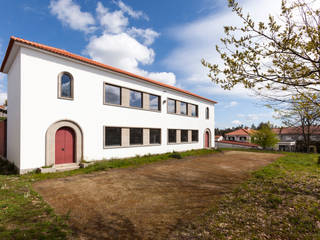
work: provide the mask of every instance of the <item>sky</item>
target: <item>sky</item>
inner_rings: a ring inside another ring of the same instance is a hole
[[[11,35],[66,50],[70,52],[156,80],[190,91],[218,102],[215,109],[215,123],[218,128],[236,127],[241,124],[249,126],[268,121],[280,125],[279,120],[274,119],[272,110],[264,106],[264,103],[248,90],[240,86],[229,91],[222,89],[211,81],[207,75],[208,71],[201,63],[202,58],[212,63],[221,63],[220,59],[215,50],[215,45],[220,45],[220,38],[224,36],[223,26],[230,25],[239,25],[239,20],[227,6],[227,0],[165,0],[159,1],[137,0],[12,0],[3,2],[0,11],[0,20],[2,24],[0,31],[0,61],[2,61]],[[267,19],[269,13],[276,16],[280,13],[280,0],[239,0],[240,5],[256,19],[260,21]],[[0,104],[6,99],[7,83],[6,75],[0,73]]]

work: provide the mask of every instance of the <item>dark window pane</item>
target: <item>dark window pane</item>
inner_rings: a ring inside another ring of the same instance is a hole
[[[121,128],[113,127],[106,127],[105,130],[105,145],[108,146],[121,146]]]
[[[194,142],[198,142],[198,130],[192,130],[192,141]]]
[[[161,129],[150,129],[150,144],[160,144],[161,142]]]
[[[168,142],[171,143],[176,143],[176,130],[172,129],[169,129],[168,132],[169,137],[168,138]]]
[[[172,99],[168,99],[168,113],[176,113],[176,101]]]
[[[106,84],[105,87],[105,102],[107,103],[121,105],[121,88],[116,86]]]
[[[181,102],[180,105],[180,114],[185,115],[187,115],[187,103],[183,102]]]
[[[188,142],[188,130],[181,130],[181,142]]]
[[[160,97],[155,95],[151,95],[150,93],[149,98],[150,110],[160,110]]]
[[[144,144],[143,143],[143,129],[141,128],[130,128],[130,145]]]
[[[72,88],[71,84],[72,84],[71,82],[72,80],[70,75],[68,74],[63,74],[61,78],[61,90],[60,88],[61,94],[60,92],[61,96],[62,97],[66,97],[71,98],[72,96]]]
[[[209,119],[209,108],[207,106],[206,111],[206,119]]]
[[[196,117],[198,116],[198,106],[196,105],[191,104],[191,116]]]
[[[142,93],[137,91],[131,90],[130,91],[130,105],[131,107],[135,107],[142,108]]]

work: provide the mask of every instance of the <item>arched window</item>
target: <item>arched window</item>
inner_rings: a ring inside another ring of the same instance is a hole
[[[207,106],[206,111],[206,119],[209,119],[209,108]]]
[[[73,99],[73,78],[71,74],[66,72],[64,72],[59,75],[58,84],[58,94],[59,98],[68,99]]]

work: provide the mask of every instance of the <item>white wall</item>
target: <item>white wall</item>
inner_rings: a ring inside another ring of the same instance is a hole
[[[14,61],[8,73],[8,83],[7,87],[8,99],[7,97],[8,102],[7,125],[7,159],[11,162],[15,164],[20,169],[20,142],[21,144],[20,135],[20,80],[21,74],[20,76],[21,57],[20,52],[18,52]]]
[[[68,119],[74,121],[82,128],[84,141],[83,154],[85,160],[95,160],[126,157],[151,153],[162,153],[174,150],[181,151],[191,149],[204,148],[203,135],[206,128],[211,129],[212,147],[214,147],[214,105],[203,100],[154,85],[124,77],[65,59],[26,48],[21,48],[21,59],[22,63],[21,74],[21,169],[28,169],[45,166],[45,135],[48,127],[56,121]],[[162,113],[104,105],[103,103],[103,86],[105,82],[162,96],[162,101],[168,97],[199,105],[199,118],[167,114],[167,105],[162,103]],[[103,126],[115,126],[152,128],[156,127],[162,129],[162,146],[149,146],[108,149],[103,149]],[[199,129],[199,143],[167,145],[167,128],[178,129]],[[58,74],[65,70],[74,76],[74,101],[57,99],[57,88]],[[210,107],[210,120],[205,119],[205,107]]]

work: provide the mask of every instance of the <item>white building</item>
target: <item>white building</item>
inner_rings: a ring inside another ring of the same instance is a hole
[[[88,161],[105,159],[129,157],[139,155],[162,153],[173,151],[182,151],[207,147],[214,147],[214,106],[216,102],[186,91],[96,62],[86,58],[72,54],[66,51],[17,38],[11,37],[9,45],[1,67],[1,72],[8,74],[8,100],[7,159],[15,164],[21,174],[40,167],[71,163],[78,164],[82,159]]]

